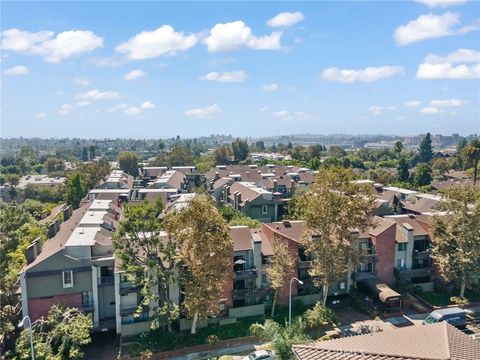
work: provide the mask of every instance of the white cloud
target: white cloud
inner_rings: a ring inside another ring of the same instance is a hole
[[[148,74],[144,71],[140,70],[133,70],[123,76],[123,80],[128,81],[134,80],[145,76]]]
[[[264,112],[268,111],[269,108],[264,106],[265,107],[260,107],[258,110],[258,112]]]
[[[459,80],[474,79],[480,78],[480,52],[472,49],[459,49],[456,51],[451,53],[444,57],[431,54],[427,56],[422,64],[420,64],[416,75],[417,79],[457,79]],[[475,63],[470,65],[469,63]]]
[[[421,113],[424,114],[439,114],[444,112],[443,110],[435,107],[425,107],[421,109]]]
[[[279,88],[278,84],[274,83],[270,84],[267,84],[262,86],[262,91],[269,92],[274,92],[278,90]]]
[[[467,0],[415,0],[416,2],[421,3],[429,7],[430,8],[434,8],[438,7],[441,8],[445,8],[451,6],[460,5],[464,4]]]
[[[267,25],[270,27],[288,27],[293,25],[304,20],[305,16],[300,12],[284,12],[279,14],[267,21]]]
[[[281,32],[273,32],[269,35],[262,36],[258,37],[253,34],[251,28],[246,25],[243,21],[238,20],[233,22],[216,24],[209,32],[209,36],[205,38],[203,42],[206,44],[209,52],[235,51],[244,48],[255,50],[277,50],[281,49],[280,41],[282,36]]]
[[[145,101],[138,106],[133,106],[123,103],[111,108],[106,110],[106,112],[116,112],[121,110],[122,111],[126,114],[130,116],[135,116],[140,114],[145,110],[155,109],[156,105],[149,101]]]
[[[217,72],[211,72],[201,77],[200,80],[214,81],[223,82],[241,82],[245,81],[246,77],[245,71],[241,70],[242,71],[224,72],[223,73]]]
[[[37,113],[35,116],[35,118],[40,119],[42,119],[46,117],[46,114],[44,113]]]
[[[91,84],[92,83],[89,79],[85,78],[74,78],[73,82],[78,85],[87,86]]]
[[[397,28],[394,33],[394,39],[398,45],[405,45],[427,39],[462,34],[479,29],[478,24],[466,26],[460,28],[456,25],[460,25],[459,14],[450,12],[447,12],[442,15],[428,14],[419,16],[416,20],[411,21]]]
[[[203,118],[211,116],[216,114],[222,112],[221,108],[216,104],[203,108],[200,108],[192,109],[185,111],[184,115],[199,118]]]
[[[116,67],[121,65],[125,63],[125,59],[119,59],[115,57],[103,57],[99,58],[91,58],[90,61],[93,64],[97,66],[104,67]]]
[[[88,101],[82,100],[84,101],[80,101],[75,104],[75,107],[78,108],[84,107],[89,105],[90,103],[90,101]]]
[[[302,111],[291,112],[286,110],[280,110],[282,111],[277,111],[272,113],[273,116],[278,119],[282,121],[306,121],[312,118],[312,116]]]
[[[75,109],[73,108],[75,107],[69,104],[63,104],[60,110],[59,111],[60,114],[68,114],[71,110]]]
[[[420,105],[422,103],[418,100],[411,100],[413,101],[408,101],[404,103],[404,106],[409,107],[416,107]]]
[[[56,35],[51,31],[42,31],[34,33],[13,28],[2,32],[2,50],[9,50],[20,53],[41,55],[46,62],[58,63],[72,56],[91,51],[103,46],[103,39],[90,31],[79,31],[73,30],[60,33]]]
[[[76,95],[76,98],[80,100],[94,101],[101,100],[108,100],[115,99],[120,97],[119,93],[115,91],[103,91],[103,92],[96,89],[94,89],[86,92],[80,93]]]
[[[11,76],[15,76],[27,74],[29,71],[29,69],[25,66],[14,66],[14,67],[7,69],[4,71],[4,75]]]
[[[383,107],[381,106],[370,106],[368,109],[368,110],[372,115],[377,116],[382,114],[383,112]]]
[[[168,25],[164,25],[153,31],[143,31],[131,38],[127,41],[120,44],[116,47],[116,52],[125,53],[128,59],[133,60],[140,60],[154,58],[163,55],[174,55],[178,52],[182,52],[186,51],[192,47],[197,43],[198,38],[196,34],[192,34],[186,35],[182,32],[176,32],[172,26]]]
[[[467,102],[466,101],[459,99],[445,99],[441,100],[433,100],[430,102],[430,106],[433,107],[458,107],[463,105]]]
[[[390,77],[398,74],[402,75],[405,73],[403,68],[399,66],[382,66],[380,67],[368,67],[364,69],[348,69],[328,68],[323,71],[321,75],[324,80],[331,81],[337,81],[345,83],[351,83],[356,81],[367,82],[371,82]]]
[[[392,111],[397,109],[397,107],[395,106],[389,106],[388,105],[387,110],[392,110]]]

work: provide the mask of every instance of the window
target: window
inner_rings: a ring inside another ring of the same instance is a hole
[[[63,271],[62,274],[63,288],[69,288],[73,287],[73,274],[72,270],[66,270],[68,271]]]
[[[398,246],[398,251],[406,251],[407,247],[407,243],[399,243]]]
[[[82,307],[86,308],[90,308],[93,307],[93,292],[91,291],[86,291],[82,292]]]
[[[402,269],[404,266],[404,259],[397,259],[397,268],[398,268]]]
[[[345,282],[340,282],[339,287],[342,291],[343,290],[345,289]]]
[[[267,214],[268,212],[268,205],[262,205],[262,214]]]

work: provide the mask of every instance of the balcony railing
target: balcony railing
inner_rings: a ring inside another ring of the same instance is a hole
[[[246,297],[253,296],[258,295],[256,296],[261,296],[266,294],[267,289],[260,289],[252,288],[250,289],[240,289],[236,290],[234,289],[232,293],[234,299],[244,298]]]
[[[432,271],[432,267],[413,269],[402,269],[394,267],[394,274],[397,278],[401,279],[405,279],[415,277],[423,277],[431,275]]]
[[[234,271],[235,279],[239,279],[256,278],[257,276],[257,270],[256,268],[252,268],[250,269],[240,270],[236,270]]]
[[[428,250],[422,251],[414,250],[412,256],[414,260],[421,261],[426,261],[430,260],[430,251]]]
[[[114,276],[103,276],[105,277],[100,277],[99,285],[102,286],[113,285],[114,283]]]

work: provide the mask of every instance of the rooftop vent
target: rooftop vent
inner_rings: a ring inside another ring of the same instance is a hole
[[[285,227],[286,228],[291,228],[291,224],[288,220],[284,220],[283,223],[283,224]]]

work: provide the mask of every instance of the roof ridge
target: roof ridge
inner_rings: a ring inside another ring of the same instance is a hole
[[[442,328],[443,328],[445,344],[447,353],[448,359],[451,359],[450,343],[448,327],[449,325],[447,321],[443,321],[442,324]]]

